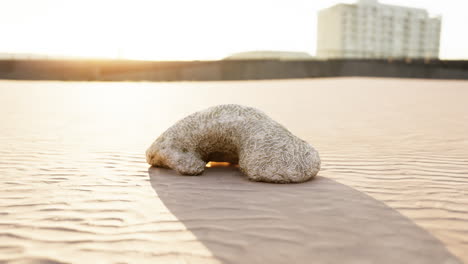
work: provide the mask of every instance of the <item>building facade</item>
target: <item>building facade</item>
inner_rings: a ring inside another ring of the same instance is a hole
[[[440,34],[441,26],[441,17],[430,17],[427,11],[423,9],[381,4],[374,0],[359,0],[358,4],[339,4],[320,11],[318,15],[317,46],[317,57],[325,59],[332,58],[358,58],[381,59],[405,59],[409,58],[420,59],[436,59],[439,55]]]

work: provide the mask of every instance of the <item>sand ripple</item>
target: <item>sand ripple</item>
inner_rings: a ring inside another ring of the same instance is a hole
[[[346,78],[335,79],[245,82],[179,83],[85,83],[0,81],[0,263],[329,263],[468,263],[468,82]],[[303,184],[279,185],[249,182],[234,168],[210,168],[200,177],[181,177],[168,170],[147,168],[143,152],[156,136],[178,119],[191,112],[219,103],[239,103],[261,108],[316,147],[321,155],[323,167],[317,180]]]

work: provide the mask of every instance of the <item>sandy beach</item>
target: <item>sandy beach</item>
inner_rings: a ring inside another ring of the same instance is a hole
[[[151,83],[147,82],[96,82],[0,81],[0,263],[447,263],[468,263],[468,81],[368,78],[314,79],[263,81]],[[207,107],[227,103],[236,103],[258,108],[318,149],[322,159],[322,169],[315,180],[301,184],[282,185],[250,182],[233,166],[215,166],[207,169],[202,176],[178,176],[174,171],[148,167],[143,153],[156,137],[175,122],[189,114]]]

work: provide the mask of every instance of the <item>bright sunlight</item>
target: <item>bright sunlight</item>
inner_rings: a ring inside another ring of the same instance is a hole
[[[336,3],[354,3],[356,0],[280,0],[276,1],[264,0],[239,0],[235,1],[201,0],[197,1],[181,0],[164,1],[160,0],[82,0],[78,1],[66,0],[0,0],[2,4],[0,11],[0,54],[31,54],[49,57],[65,56],[95,58],[157,60],[206,60],[221,59],[237,52],[261,50],[274,50],[306,52],[314,56],[316,49],[317,12]],[[382,3],[403,5],[425,8],[432,14],[440,14],[443,16],[440,58],[468,58],[468,35],[459,34],[468,22],[463,4],[456,0],[439,1],[419,0],[381,0]]]

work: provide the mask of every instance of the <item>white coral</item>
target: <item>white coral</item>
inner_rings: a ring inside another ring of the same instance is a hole
[[[284,127],[257,109],[238,105],[218,105],[190,115],[179,121],[163,133],[149,148],[146,153],[147,162],[151,165],[173,169],[183,175],[199,175],[204,171],[206,163],[210,161],[223,161],[238,164],[240,169],[250,180],[280,183],[304,182],[314,177],[320,169],[320,159],[317,151],[306,142],[295,136]]]

